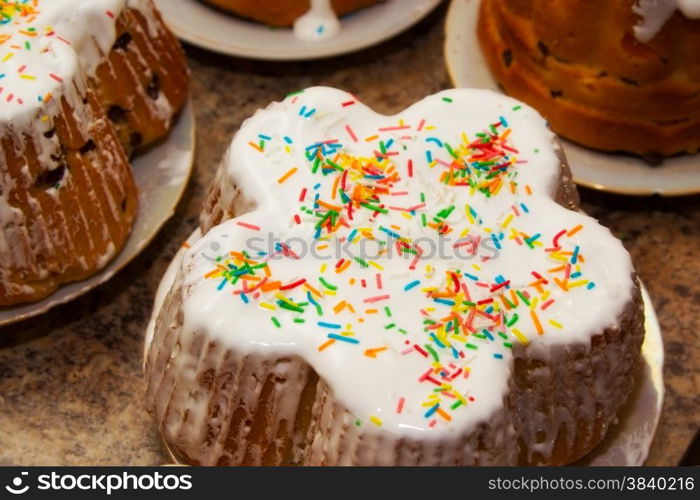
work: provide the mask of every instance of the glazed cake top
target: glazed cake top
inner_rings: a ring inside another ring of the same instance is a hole
[[[508,97],[487,91],[460,89],[438,92],[392,117],[377,114],[346,92],[318,87],[295,93],[248,118],[236,135],[222,165],[226,183],[237,186],[255,208],[212,229],[187,252],[182,263],[184,336],[202,334],[240,353],[261,353],[271,358],[298,354],[331,386],[334,395],[357,419],[357,425],[423,437],[467,429],[501,409],[512,373],[513,347],[518,342],[547,359],[549,346],[566,343],[590,344],[591,337],[616,324],[634,289],[632,264],[621,242],[589,216],[562,207],[554,201],[563,174],[554,135],[536,111]]]
[[[115,21],[127,3],[136,3],[140,0],[0,0],[0,103],[0,122],[8,122],[24,115],[34,118],[42,104],[60,96],[65,82],[71,81],[80,70],[86,75],[90,75],[109,51],[116,38]]]

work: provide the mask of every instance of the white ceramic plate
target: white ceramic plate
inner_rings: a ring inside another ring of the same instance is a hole
[[[442,0],[389,0],[341,18],[341,32],[336,36],[320,42],[304,41],[294,36],[292,29],[274,29],[259,23],[246,21],[211,8],[197,0],[155,0],[166,22],[176,35],[187,42],[216,52],[255,59],[276,60],[293,60],[312,59],[343,54],[364,48],[381,42],[411,27],[436,7]]]
[[[603,442],[576,465],[607,466],[641,466],[647,457],[661,413],[664,393],[663,376],[663,367],[664,353],[661,332],[652,303],[643,284],[642,293],[645,316],[645,339],[642,347],[643,365],[638,378],[636,389],[619,417],[619,423],[611,429]],[[174,281],[186,249],[202,236],[198,228],[191,235],[174,258],[163,277],[156,294],[152,316],[147,328],[145,339],[144,358],[153,337],[155,320],[164,300]],[[178,462],[169,449],[167,443],[163,441],[174,463]]]
[[[136,182],[139,192],[139,210],[128,240],[119,255],[105,268],[99,273],[83,281],[63,285],[54,294],[39,302],[7,308],[0,308],[0,326],[23,320],[44,313],[55,306],[72,300],[109,280],[114,274],[124,267],[142,251],[155,236],[164,223],[171,217],[183,193],[191,173],[194,155],[194,140],[195,126],[192,105],[188,102],[168,136],[157,144],[135,158],[132,162]]]
[[[662,335],[651,300],[645,287],[641,284],[645,318],[645,337],[642,347],[643,365],[639,375],[636,388],[630,400],[620,415],[618,424],[612,428],[602,443],[590,454],[581,461],[579,465],[606,466],[642,466],[646,459],[661,415],[664,393],[663,374],[664,352]]]
[[[573,173],[575,182],[585,187],[622,194],[635,195],[647,195],[658,194],[666,196],[674,196],[700,193],[700,154],[678,156],[665,160],[662,166],[652,167],[637,157],[618,154],[608,154],[592,150],[564,140],[564,148]],[[474,87],[500,91],[483,58],[476,33],[479,0],[452,0],[446,20],[445,58],[449,75],[455,87]]]

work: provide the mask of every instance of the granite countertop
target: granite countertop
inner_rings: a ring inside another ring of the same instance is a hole
[[[407,33],[374,48],[332,60],[286,63],[268,63],[224,57],[191,47],[185,47],[192,70],[192,97],[197,117],[197,149],[193,178],[174,216],[142,254],[104,286],[45,315],[0,330],[0,465],[153,465],[167,462],[155,425],[142,406],[142,343],[156,288],[173,255],[195,227],[206,188],[231,137],[243,120],[255,111],[291,91],[311,85],[330,85],[350,91],[380,112],[393,113],[429,94],[451,86],[442,59],[444,6]],[[634,198],[609,195],[582,189],[583,208],[622,238],[652,298],[664,334],[666,395],[661,421],[647,461],[652,465],[676,465],[700,423],[700,298],[700,196],[677,198]]]

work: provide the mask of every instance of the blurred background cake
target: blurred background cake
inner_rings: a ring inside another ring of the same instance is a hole
[[[52,293],[60,284],[86,278],[105,266],[124,247],[137,211],[137,193],[128,159],[132,151],[165,135],[186,98],[188,75],[180,45],[165,27],[151,0],[36,0],[32,2],[0,0],[0,100],[0,307],[38,300]]]
[[[625,151],[653,159],[678,153],[696,153],[700,147],[700,0],[481,0],[478,33],[484,56],[494,76],[505,92],[534,106],[549,120],[554,130],[565,137],[588,147],[608,151]]]
[[[381,0],[203,0],[204,2],[233,13],[239,16],[272,26],[281,27],[292,27],[295,21],[313,8],[322,9],[329,6],[338,17],[377,3]]]

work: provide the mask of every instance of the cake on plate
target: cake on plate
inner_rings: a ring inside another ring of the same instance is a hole
[[[0,175],[0,307],[38,300],[50,295],[60,284],[83,279],[103,268],[124,246],[137,211],[137,193],[128,159],[133,150],[151,143],[166,134],[186,98],[188,75],[180,45],[164,25],[151,0],[36,0],[31,2],[1,0],[0,5]]]
[[[154,335],[147,340],[145,363],[146,403],[169,447],[183,463],[207,465],[475,465],[567,464],[586,454],[603,439],[634,386],[643,335],[640,289],[628,254],[617,237],[579,210],[577,193],[556,136],[533,108],[494,92],[468,89],[447,90],[426,98],[394,116],[381,116],[344,91],[316,86],[293,94],[250,117],[236,134],[213,183],[201,217],[201,238],[186,251],[169,291],[154,312]]]
[[[478,24],[478,34],[483,54],[494,77],[506,93],[532,105],[545,116],[557,133],[582,145],[605,151],[625,151],[653,159],[680,153],[696,153],[700,147],[700,7],[699,0],[481,0]]]

